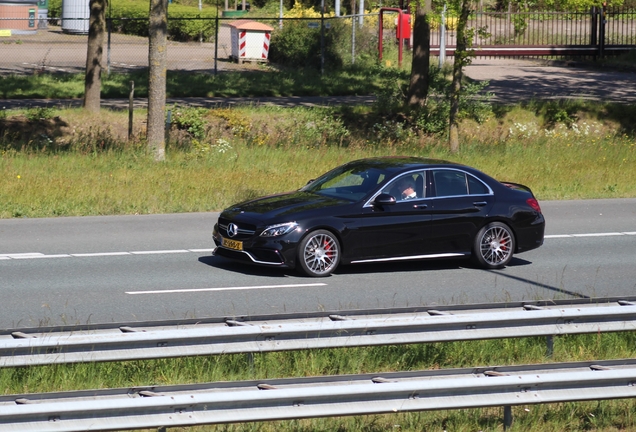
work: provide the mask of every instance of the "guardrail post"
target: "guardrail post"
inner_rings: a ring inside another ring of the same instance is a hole
[[[504,405],[504,431],[511,427],[513,419],[512,418],[512,414],[511,407],[510,405],[506,405],[505,407]]]
[[[553,337],[554,336],[550,335],[546,337],[546,357],[551,358],[553,357]]]
[[[247,359],[251,374],[252,373],[254,372],[254,356],[252,352],[248,352],[247,355]]]

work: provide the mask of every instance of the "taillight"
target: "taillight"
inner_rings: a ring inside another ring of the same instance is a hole
[[[536,211],[540,213],[541,213],[541,208],[538,202],[535,198],[530,198],[526,200],[526,202],[527,204]]]

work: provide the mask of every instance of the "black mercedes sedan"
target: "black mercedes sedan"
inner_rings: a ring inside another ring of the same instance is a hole
[[[539,204],[529,187],[509,182],[500,182],[474,168],[446,161],[411,157],[386,157],[364,159],[346,163],[313,180],[297,191],[250,200],[232,206],[222,212],[214,229],[215,255],[259,265],[298,269],[308,276],[319,277],[328,276],[341,264],[348,264],[459,257],[471,257],[481,268],[498,269],[508,265],[514,254],[537,248],[543,244],[545,223]]]

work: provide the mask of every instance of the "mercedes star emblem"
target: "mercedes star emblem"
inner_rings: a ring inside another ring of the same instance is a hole
[[[231,222],[228,226],[227,230],[228,234],[229,237],[233,237],[237,235],[238,231],[238,227],[236,224],[232,223]]]

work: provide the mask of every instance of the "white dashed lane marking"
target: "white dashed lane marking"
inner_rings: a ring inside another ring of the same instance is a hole
[[[291,288],[300,288],[326,286],[326,283],[314,283],[310,284],[298,284],[276,285],[253,286],[233,287],[204,288],[186,289],[153,290],[147,291],[133,291],[127,292],[125,293],[131,295],[150,294],[163,294],[188,293],[222,291],[250,290],[257,289],[268,289]]]
[[[215,249],[211,248],[212,249],[191,249],[169,250],[142,251],[120,252],[81,253],[79,254],[57,254],[47,255],[40,253],[26,253],[4,254],[0,254],[0,260],[5,260],[10,259],[17,260],[32,259],[55,258],[74,258],[97,257],[122,256],[147,255],[158,254],[168,254],[191,253],[206,253],[211,252]]]
[[[149,255],[196,253],[211,253],[215,248],[208,249],[188,249],[166,250],[133,251],[121,252],[108,252],[88,253],[66,254],[56,254],[46,255],[38,252],[28,253],[16,253],[0,254],[0,260],[15,260],[38,259],[65,258],[107,257],[114,256],[126,256]],[[597,237],[626,236],[636,236],[636,231],[630,232],[619,232],[597,233],[545,235],[544,239],[576,238]]]

